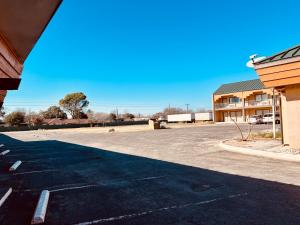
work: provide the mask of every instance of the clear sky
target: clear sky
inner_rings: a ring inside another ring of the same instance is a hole
[[[244,65],[252,53],[267,56],[290,47],[299,43],[300,1],[253,0],[249,1],[219,0],[202,1],[198,0],[164,0],[64,0],[61,6],[26,61],[19,91],[10,91],[4,106],[9,110],[20,108],[35,110],[45,109],[51,104],[56,104],[66,93],[81,91],[87,94],[90,104],[90,108],[96,111],[110,111],[118,106],[120,113],[124,110],[135,113],[150,113],[158,111],[169,105],[183,108],[187,102],[191,108],[211,108],[211,94],[220,84],[257,78],[255,72]]]

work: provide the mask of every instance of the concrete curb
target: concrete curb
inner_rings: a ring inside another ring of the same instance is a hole
[[[10,195],[12,192],[12,188],[9,188],[8,190],[0,200],[0,207],[3,205],[6,200]]]
[[[4,150],[6,151],[2,151],[0,154],[2,156],[3,156],[10,152],[10,150]]]
[[[252,149],[240,147],[238,147],[226,144],[224,142],[228,141],[226,140],[219,142],[219,146],[225,150],[232,152],[237,153],[255,156],[264,157],[273,159],[289,161],[294,162],[300,162],[300,155],[295,155],[284,153],[280,153],[270,152]]]
[[[31,224],[37,224],[44,223],[45,219],[46,212],[49,198],[50,192],[47,190],[43,190],[40,195],[39,201],[38,202],[32,219]]]
[[[10,172],[14,171],[20,166],[22,162],[19,160],[15,162],[9,169]]]

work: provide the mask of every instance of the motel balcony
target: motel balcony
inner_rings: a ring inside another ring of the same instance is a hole
[[[251,100],[245,101],[245,107],[265,107],[263,106],[271,107],[272,105],[272,99],[266,99],[268,100],[259,101]]]
[[[239,102],[235,103],[215,103],[215,109],[231,109],[238,108],[242,108],[243,106],[242,102]]]
[[[243,102],[231,103],[215,103],[215,108],[216,110],[231,109],[249,108],[269,107],[272,107],[272,99],[269,99],[261,101],[249,100],[245,100],[245,104],[243,107]],[[279,101],[277,99],[276,104],[277,105],[279,105]]]

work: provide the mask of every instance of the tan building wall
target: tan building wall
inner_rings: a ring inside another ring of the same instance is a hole
[[[284,144],[286,144],[293,148],[300,148],[300,56],[291,58],[278,60],[271,62],[259,64],[254,67],[261,80],[266,87],[273,87],[281,92],[281,97],[282,105],[281,109],[282,113],[282,118],[283,138]]]
[[[285,144],[289,144],[291,147],[300,148],[300,84],[296,85],[290,85],[286,87],[284,92],[282,94],[282,118],[284,126],[283,127],[283,134],[284,142]]]

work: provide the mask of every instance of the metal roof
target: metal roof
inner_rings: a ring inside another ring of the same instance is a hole
[[[251,80],[238,82],[226,84],[221,85],[214,93],[214,94],[219,95],[233,93],[247,91],[256,90],[265,89],[265,87],[262,82],[258,79],[254,79],[256,80]]]
[[[298,46],[295,46],[286,50],[271,56],[263,60],[253,64],[258,65],[260,65],[261,64],[273,62],[281,60],[288,59],[296,57],[300,57],[300,45],[296,45]]]

